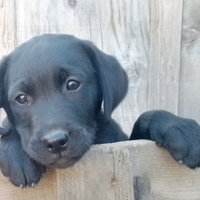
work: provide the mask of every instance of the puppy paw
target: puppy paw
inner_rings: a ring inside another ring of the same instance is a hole
[[[166,111],[150,111],[145,113],[139,117],[134,126],[132,134],[130,139],[149,139],[155,141],[157,145],[162,147],[166,149],[176,161],[182,164],[186,165],[190,168],[194,169],[200,167],[200,126],[193,120],[179,117],[170,113]]]
[[[17,133],[11,133],[9,134],[1,137],[0,142],[0,164],[1,170],[4,176],[8,177],[11,182],[12,183],[16,186],[23,188],[28,187],[35,187],[35,186],[39,181],[42,176],[42,175],[46,170],[45,166],[42,165],[36,162],[29,157],[23,150],[21,144],[20,139]]]

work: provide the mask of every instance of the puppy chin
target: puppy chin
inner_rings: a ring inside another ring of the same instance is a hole
[[[73,165],[78,161],[79,161],[81,157],[71,158],[67,158],[63,157],[61,158],[60,158],[54,162],[48,165],[47,166],[55,168],[64,169],[62,168],[67,168]]]

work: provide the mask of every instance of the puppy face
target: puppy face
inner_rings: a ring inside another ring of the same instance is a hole
[[[122,80],[126,79],[125,74],[118,64],[115,59],[101,52],[90,43],[80,40],[72,36],[62,35],[44,35],[36,37],[20,46],[3,60],[0,75],[3,81],[0,90],[0,105],[6,110],[9,120],[20,136],[22,145],[24,149],[30,157],[44,165],[61,168],[70,166],[82,156],[94,142],[96,137],[96,119],[100,112],[102,100],[104,100],[105,118],[109,118],[113,109],[117,106],[124,96],[126,92],[126,81],[121,84],[125,87],[121,92],[112,85],[118,82],[112,83],[118,74],[122,74],[117,77]],[[116,61],[116,71],[110,71],[109,65],[113,67]],[[110,97],[110,93],[114,93],[114,97]],[[102,77],[107,76],[105,82]],[[112,73],[109,75],[103,75],[109,72]],[[108,67],[104,69],[106,64]],[[110,78],[110,83],[107,79]]]

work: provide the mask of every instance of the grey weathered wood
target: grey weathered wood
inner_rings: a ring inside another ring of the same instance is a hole
[[[168,110],[176,114],[178,113],[179,86],[180,66],[180,43],[181,37],[182,13],[182,5],[183,1],[181,0],[173,1],[175,0],[166,1],[154,0],[156,1],[151,1],[151,5],[150,42],[149,66],[148,83],[149,86],[148,91],[148,109],[161,109]]]
[[[15,21],[14,8],[15,8],[13,0],[6,1],[2,0],[0,0],[0,59],[5,55],[7,55],[15,46],[15,37],[14,39],[16,32],[15,25]]]
[[[199,104],[200,100],[200,70],[200,38],[199,34],[200,26],[199,22],[200,16],[200,1],[196,0],[188,1],[184,1],[183,18],[182,33],[182,37],[181,62],[180,82],[179,105],[179,114],[182,116],[189,117],[195,119],[200,123],[200,108]]]
[[[29,200],[34,197],[34,199],[55,200],[67,200],[71,199],[76,200],[146,200],[198,200],[200,197],[200,171],[191,170],[184,166],[182,166],[173,160],[169,154],[163,149],[156,146],[153,142],[147,141],[131,141],[129,142],[123,142],[112,144],[93,146],[79,162],[72,167],[64,170],[49,170],[45,178],[39,183],[35,189],[26,189],[22,190],[11,185],[5,177],[0,176],[1,194],[0,199],[9,200],[13,199],[18,200]]]

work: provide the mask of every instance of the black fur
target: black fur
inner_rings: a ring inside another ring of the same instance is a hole
[[[47,35],[37,36],[18,47],[9,55],[3,59],[0,69],[0,107],[3,107],[7,114],[8,120],[6,127],[0,129],[0,133],[3,135],[0,141],[0,162],[2,171],[4,175],[9,177],[12,183],[17,186],[33,185],[38,182],[46,166],[61,168],[69,167],[79,160],[92,144],[115,142],[128,139],[117,124],[111,117],[111,113],[122,100],[127,92],[128,82],[126,74],[115,58],[104,53],[99,50],[90,42],[81,40],[69,35]],[[103,111],[101,110],[103,102]]]
[[[182,118],[175,115],[169,112],[161,110],[155,110],[153,111],[149,111],[142,114],[135,123],[130,139],[133,140],[142,139],[146,139],[155,141],[157,145],[166,148],[175,160],[182,164],[184,164],[193,169],[199,167],[200,167],[200,127],[197,122],[191,119]]]

